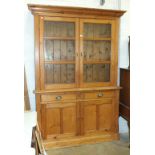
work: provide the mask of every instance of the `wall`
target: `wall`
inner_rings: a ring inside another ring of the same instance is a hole
[[[75,6],[84,7],[97,8],[112,9],[116,9],[120,8],[117,6],[119,6],[120,0],[106,0],[106,2],[104,6],[101,6],[100,4],[100,0],[38,0],[40,1],[32,0],[26,0],[27,3],[36,4],[43,4],[50,5],[65,6]]]
[[[33,93],[33,91],[35,87],[35,76],[34,72],[35,74],[34,67],[34,28],[33,24],[34,24],[33,20],[33,16],[31,14],[28,10],[26,4],[25,6],[25,11],[24,9],[25,17],[25,23],[24,32],[25,30],[24,37],[24,61],[26,73],[27,80],[28,90],[30,101],[31,109],[34,110],[35,110],[35,97]]]
[[[127,10],[127,12],[121,17],[120,32],[120,37],[119,52],[119,67],[122,68],[128,68],[129,64],[129,60],[128,47],[128,40],[129,42],[128,36],[130,35],[129,16],[130,13],[128,12],[130,11],[129,6],[130,6],[129,4],[129,0],[121,0],[120,7],[121,10]]]
[[[25,11],[24,9],[25,15],[25,43],[24,60],[26,71],[27,80],[28,86],[28,90],[30,98],[31,109],[34,110],[35,110],[35,97],[33,93],[34,88],[35,90],[34,71],[34,29],[33,17],[28,9],[26,5],[25,6]],[[87,7],[94,8],[113,9],[120,9],[125,10],[123,9],[128,9],[129,1],[130,0],[106,0],[106,2],[104,6],[100,6],[100,0],[42,0],[38,1],[34,0],[27,0],[26,3],[37,4],[58,5],[68,6],[72,6]],[[122,25],[121,23],[120,43],[120,58],[119,63],[121,67],[128,67],[128,55],[127,48],[128,50],[127,42],[129,30],[128,29],[128,16],[126,15],[124,15],[121,20]]]

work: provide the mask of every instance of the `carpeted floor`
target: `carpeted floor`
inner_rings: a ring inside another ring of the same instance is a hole
[[[66,148],[58,149],[52,149],[48,151],[47,150],[47,155],[128,155],[130,154],[129,143],[129,138],[128,134],[120,134],[120,140],[118,141],[110,142],[106,142],[94,144],[81,145],[79,146]]]

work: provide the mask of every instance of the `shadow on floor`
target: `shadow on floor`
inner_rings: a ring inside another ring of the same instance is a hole
[[[130,154],[129,143],[129,137],[127,133],[122,133],[124,134],[120,134],[120,140],[118,141],[109,142],[105,142],[93,144],[86,144],[78,146],[66,148],[58,149],[52,149],[47,151],[47,155],[128,155]]]

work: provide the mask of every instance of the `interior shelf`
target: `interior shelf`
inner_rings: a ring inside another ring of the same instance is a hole
[[[43,62],[47,63],[45,64],[75,64],[75,61],[64,60],[60,60],[56,61],[55,59],[55,61],[47,60]]]
[[[112,61],[108,61],[94,60],[86,60],[85,62],[85,59],[83,63],[86,64],[110,64],[111,62]]]
[[[75,40],[75,37],[43,37],[44,39],[49,40]]]
[[[93,41],[111,41],[112,39],[108,37],[109,38],[96,38],[88,37],[84,37],[83,40],[87,40],[90,41],[88,40]]]

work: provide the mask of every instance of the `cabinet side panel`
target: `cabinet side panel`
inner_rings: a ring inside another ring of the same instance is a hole
[[[46,123],[47,125],[46,120],[46,104],[41,104],[41,134],[43,139],[46,139],[47,138],[46,129]]]
[[[119,113],[119,95],[120,91],[118,90],[116,90],[115,93],[115,95],[113,99],[113,117],[112,130],[113,132],[118,133],[119,129],[118,123]]]
[[[39,50],[40,52],[39,47],[39,17],[40,16],[36,15],[34,17],[34,30],[35,38],[34,36],[35,42],[35,88],[36,90],[40,90],[40,64],[39,66],[40,62],[39,61],[40,57]],[[37,119],[38,123],[40,130],[41,128],[41,120],[40,105],[40,95],[36,95],[36,103]]]
[[[114,51],[115,51],[114,56],[115,60],[114,58],[115,74],[113,75],[114,77],[114,85],[117,85],[118,75],[118,50],[119,36],[119,24],[120,20],[118,17],[115,21],[115,35],[114,33],[115,37],[114,41],[115,39],[114,46]]]
[[[34,17],[34,24],[35,38],[35,86],[36,90],[39,90],[40,88],[40,77],[39,79],[40,71],[40,67],[39,69],[40,65],[40,60],[39,62],[40,57],[39,50],[40,52],[39,45],[39,34],[40,36],[39,31],[39,17],[40,16],[36,15]]]

